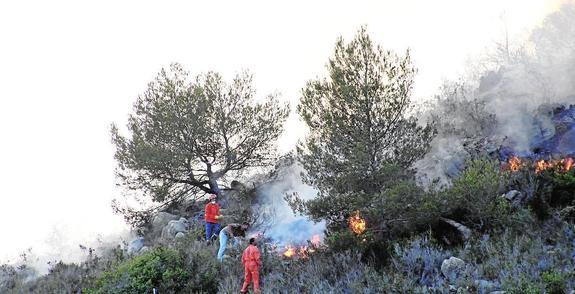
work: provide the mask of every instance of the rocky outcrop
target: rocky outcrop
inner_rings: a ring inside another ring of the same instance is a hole
[[[154,217],[152,221],[152,230],[155,231],[162,230],[170,221],[177,220],[180,218],[176,215],[165,212],[158,212]]]
[[[189,224],[188,220],[184,218],[180,218],[179,220],[173,220],[169,221],[167,225],[162,229],[161,237],[164,239],[174,239],[178,233],[182,233],[186,232],[189,226]]]

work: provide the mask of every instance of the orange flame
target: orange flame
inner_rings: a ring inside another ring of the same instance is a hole
[[[308,252],[308,248],[307,246],[303,246],[299,248],[298,253],[299,257],[302,258],[306,258],[310,257],[308,255],[309,250]]]
[[[573,167],[575,163],[574,159],[570,157],[564,159],[560,162],[563,164],[564,172],[569,172]]]
[[[285,245],[285,251],[281,254],[287,258],[293,258],[306,259],[310,257],[310,254],[314,253],[321,248],[322,248],[321,239],[320,235],[313,235],[310,241],[308,241],[308,245],[295,246],[291,245]]]
[[[510,158],[508,162],[508,167],[512,172],[516,172],[520,170],[523,165],[523,164],[522,160],[518,157],[516,156],[514,156]]]
[[[363,233],[366,229],[366,224],[365,220],[361,217],[359,211],[356,211],[354,215],[350,216],[349,220],[348,220],[351,230],[358,235]]]
[[[548,168],[548,164],[544,161],[546,160],[540,160],[535,163],[535,172],[538,173],[547,169]]]
[[[544,160],[540,160],[535,163],[535,169],[536,173],[542,172],[542,171],[546,170],[553,169],[558,172],[562,172],[565,173],[570,171],[573,167],[575,163],[573,159],[573,158],[570,157],[559,160],[552,160],[546,161]]]
[[[284,256],[289,258],[293,257],[296,253],[295,247],[294,247],[290,245],[288,245],[287,247],[286,245],[286,250],[283,254]]]
[[[319,247],[320,243],[321,243],[321,239],[320,235],[316,235],[318,234],[314,235],[313,235],[311,240],[311,244],[315,247]]]

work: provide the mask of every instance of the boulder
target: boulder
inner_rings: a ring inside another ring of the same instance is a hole
[[[464,269],[465,265],[464,261],[456,257],[451,257],[448,259],[446,259],[442,262],[441,269],[442,274],[451,282],[455,282],[458,277]]]
[[[512,190],[502,195],[502,197],[509,201],[513,206],[518,206],[525,202],[526,198],[526,195],[523,193],[519,191],[515,190]]]
[[[179,220],[172,220],[168,222],[168,223],[162,230],[161,236],[165,239],[171,239],[175,238],[175,237],[178,232],[182,232],[182,233],[186,232],[189,226],[189,225],[188,221],[184,218],[180,218]]]
[[[177,234],[176,232],[175,238],[178,239],[186,237],[184,236],[186,235],[182,232],[178,232]]]
[[[152,221],[152,226],[153,230],[160,230],[167,225],[170,221],[179,219],[178,218],[178,216],[165,212],[158,212],[154,217]]]
[[[127,249],[127,253],[128,255],[132,255],[140,251],[143,246],[144,248],[144,239],[143,237],[139,237],[129,242]]]

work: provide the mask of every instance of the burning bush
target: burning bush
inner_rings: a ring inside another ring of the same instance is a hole
[[[551,216],[555,210],[569,209],[575,205],[575,179],[573,165],[574,159],[568,156],[562,158],[545,160],[541,159],[537,160],[521,159],[522,166],[519,170],[508,169],[509,162],[503,163],[503,169],[509,171],[509,180],[508,184],[509,188],[519,190],[526,194],[525,201],[540,219],[545,219]]]
[[[348,221],[350,229],[355,233],[355,234],[360,235],[366,230],[366,221],[360,216],[360,212],[359,211],[355,211],[353,215],[349,217]]]

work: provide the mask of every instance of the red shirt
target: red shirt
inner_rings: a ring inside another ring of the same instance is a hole
[[[260,252],[258,248],[257,247],[253,245],[249,245],[245,250],[242,255],[242,262],[244,266],[249,265],[255,265],[259,267],[261,264],[260,256]]]
[[[215,217],[220,214],[220,207],[216,202],[215,204],[210,202],[205,207],[205,221],[208,222],[212,223],[216,223],[218,222],[216,218]]]

